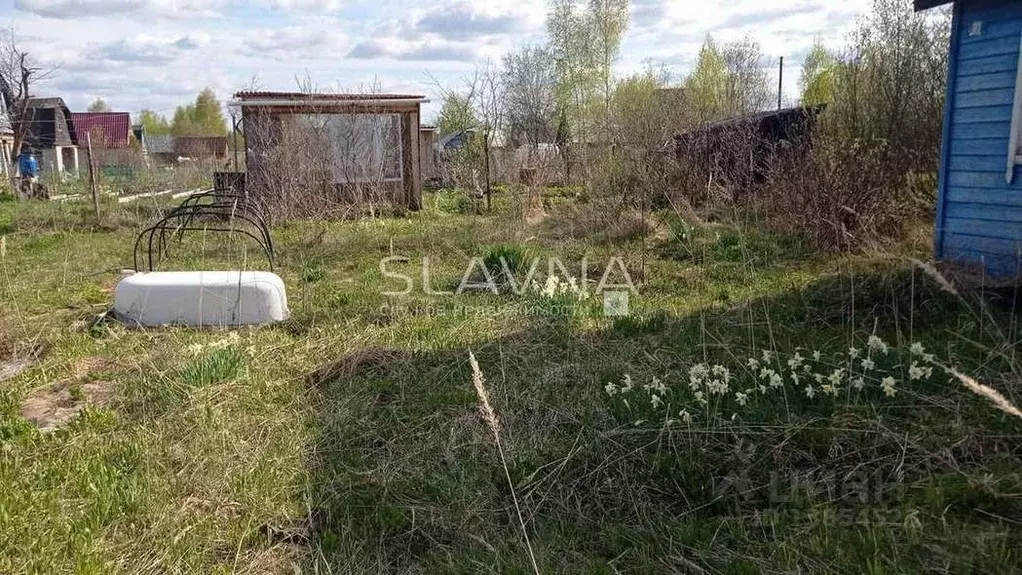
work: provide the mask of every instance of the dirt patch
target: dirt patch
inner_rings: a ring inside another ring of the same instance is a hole
[[[75,361],[71,368],[71,378],[39,389],[28,395],[23,401],[20,407],[20,415],[44,432],[52,431],[68,424],[78,417],[86,406],[101,407],[108,404],[113,393],[113,383],[109,381],[87,379],[90,375],[98,372],[109,366],[109,362],[101,358],[87,357]]]
[[[79,384],[61,382],[34,392],[22,402],[20,412],[21,416],[35,425],[43,432],[52,431],[68,424],[76,418],[86,406],[99,407],[107,404],[112,394],[112,382],[94,381],[89,383]]]
[[[92,373],[95,373],[107,368],[111,363],[105,359],[96,357],[85,357],[75,361],[72,367],[71,372],[72,378],[76,380],[83,378]]]
[[[20,359],[14,360],[0,361],[0,383],[16,376],[30,367],[33,363],[33,361],[28,359]]]

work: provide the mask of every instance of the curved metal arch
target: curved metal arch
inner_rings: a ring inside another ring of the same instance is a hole
[[[274,259],[272,244],[268,242],[269,230],[257,220],[251,219],[247,213],[234,213],[232,219],[241,219],[251,225],[259,232],[259,236],[241,227],[193,226],[190,221],[181,222],[173,226],[169,225],[171,221],[195,215],[194,211],[189,211],[165,216],[156,223],[142,231],[136,239],[133,254],[135,269],[138,269],[138,255],[143,240],[148,234],[148,257],[147,261],[149,271],[153,270],[153,243],[158,231],[160,235],[157,246],[160,253],[165,255],[167,246],[166,238],[167,232],[174,233],[186,231],[199,231],[203,230],[221,232],[239,232],[255,240],[266,254],[272,271]]]
[[[172,209],[172,213],[199,205],[215,207],[224,207],[229,204],[234,209],[240,208],[246,210],[252,215],[257,217],[264,228],[268,231],[269,226],[265,213],[265,204],[250,194],[209,190],[208,191],[193,195],[185,199],[179,207]],[[211,203],[207,204],[199,203],[206,199],[213,199]],[[272,240],[267,232],[267,241],[272,244]]]
[[[144,242],[147,249],[147,266],[149,271],[153,271],[155,246],[161,260],[167,255],[169,239],[176,237],[180,242],[185,231],[238,232],[256,241],[262,249],[268,260],[272,272],[274,265],[275,253],[272,238],[265,214],[265,204],[251,194],[235,192],[233,188],[219,190],[211,189],[194,194],[186,198],[181,204],[165,213],[157,222],[140,232],[134,245],[133,258],[135,269],[139,269],[139,254]],[[198,225],[194,222],[200,218],[214,218],[231,223],[223,225]],[[249,226],[236,227],[235,222],[244,222],[255,230],[245,229]]]
[[[240,233],[252,239],[258,243],[267,257],[269,263],[270,271],[273,271],[273,258],[267,248],[256,235],[247,230],[239,228],[215,228],[203,226],[205,227],[188,227],[187,230],[192,231],[208,231],[234,233]],[[153,236],[158,228],[154,226],[143,231],[136,241],[136,248],[146,233],[150,233],[148,259],[148,271],[153,271],[153,259],[152,246]],[[135,265],[137,269],[137,250]]]
[[[186,228],[191,226],[192,222],[198,217],[206,215],[231,219],[244,215],[243,219],[258,229],[271,253],[275,254],[269,227],[263,215],[251,205],[240,202],[223,201],[218,203],[184,205],[177,207],[165,214],[165,218],[184,218],[184,222],[170,232],[171,236],[177,235],[180,240]],[[163,229],[161,233],[160,249],[164,249],[166,245],[166,232],[170,230]]]
[[[166,225],[172,218],[165,218],[156,224],[142,231],[136,239],[133,255],[135,269],[139,270],[139,250],[144,239],[148,234],[147,267],[148,271],[153,271],[153,245],[157,231],[166,231]],[[262,249],[268,260],[271,272],[273,270],[274,256],[269,247],[264,243],[262,238],[246,229],[237,227],[219,227],[182,225],[177,228],[189,231],[209,231],[229,233],[240,233],[256,241]],[[165,254],[165,245],[160,250],[160,254]]]

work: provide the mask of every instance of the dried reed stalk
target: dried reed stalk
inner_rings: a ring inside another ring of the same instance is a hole
[[[998,391],[990,387],[978,382],[974,379],[955,370],[949,372],[956,377],[971,391],[989,400],[997,409],[1014,416],[1022,419],[1022,412]]]
[[[510,476],[500,438],[500,422],[490,402],[487,390],[485,386],[485,380],[474,354],[470,350],[469,358],[472,370],[472,379],[479,401],[482,416],[493,435],[495,443],[514,503],[515,508],[534,571],[537,575],[540,573],[519,504],[512,480]]]

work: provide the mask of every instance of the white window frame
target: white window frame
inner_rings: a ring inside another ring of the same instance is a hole
[[[1016,73],[1016,80],[1011,125],[1011,129],[1007,157],[1007,168],[1005,176],[1007,184],[1013,183],[1015,167],[1022,164],[1022,155],[1018,146],[1022,143],[1022,127],[1022,38],[1020,38],[1020,47]]]

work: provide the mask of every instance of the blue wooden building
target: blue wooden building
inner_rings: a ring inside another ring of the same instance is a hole
[[[988,275],[1005,279],[1022,279],[1022,65],[1022,0],[954,0],[949,69],[942,142],[935,244],[937,260],[982,264]],[[917,11],[947,4],[952,0],[914,0]]]

